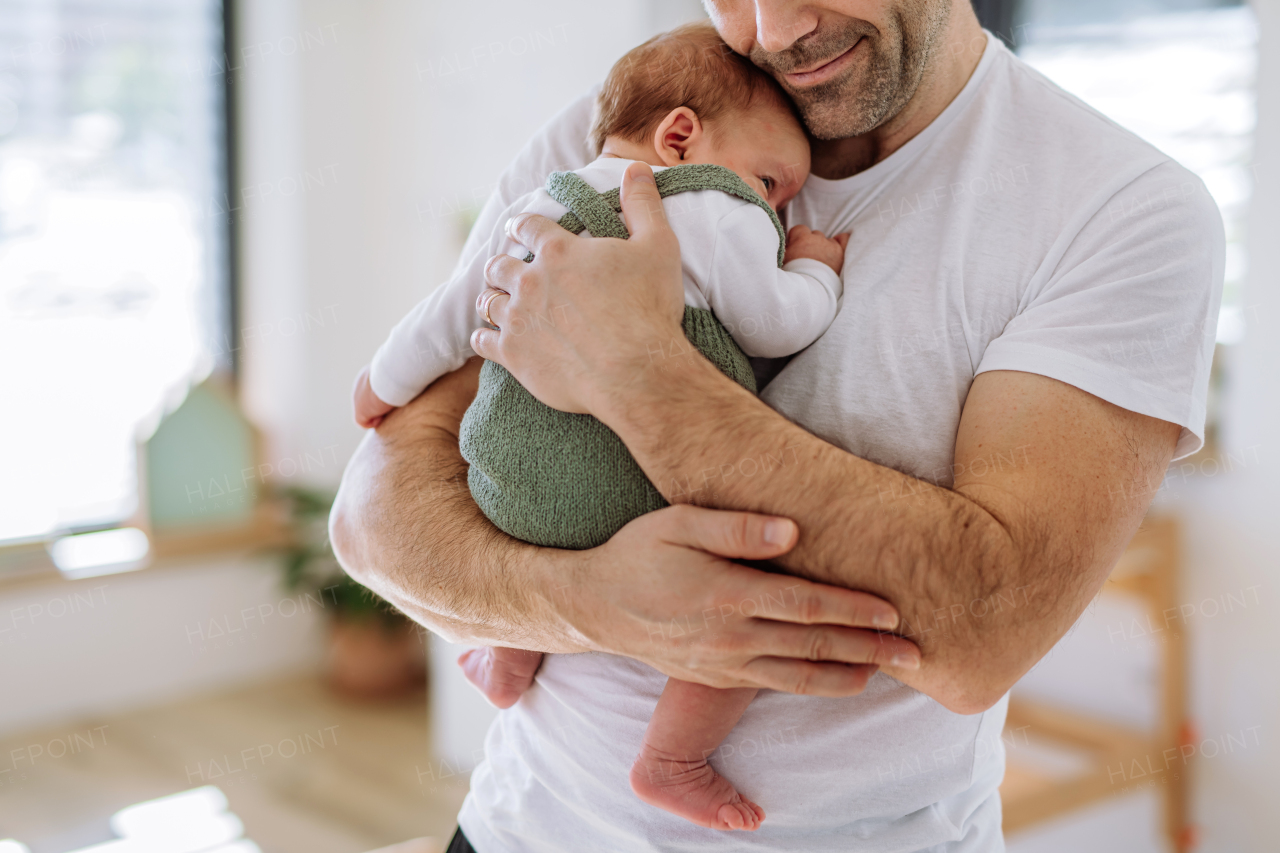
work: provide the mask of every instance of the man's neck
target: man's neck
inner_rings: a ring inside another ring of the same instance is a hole
[[[848,177],[864,170],[887,158],[934,121],[962,90],[978,65],[986,46],[986,37],[967,3],[957,3],[944,36],[939,42],[913,96],[896,115],[866,134],[837,140],[812,140],[812,174],[834,180]]]

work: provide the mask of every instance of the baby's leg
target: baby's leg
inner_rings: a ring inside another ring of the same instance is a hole
[[[649,723],[640,753],[632,767],[630,778],[632,789],[642,800],[705,827],[726,830],[733,829],[756,830],[766,815],[760,807],[741,796],[727,780],[710,767],[708,759],[736,724],[757,692],[754,688],[718,689],[670,678]]]
[[[505,709],[514,704],[530,685],[543,657],[542,653],[503,647],[484,647],[467,651],[459,657],[458,662],[470,682],[478,688],[490,703],[499,708]]]

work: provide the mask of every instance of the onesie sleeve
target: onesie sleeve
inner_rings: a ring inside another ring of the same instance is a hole
[[[751,204],[742,203],[718,222],[708,280],[701,288],[714,314],[749,356],[770,358],[791,355],[809,346],[826,330],[835,317],[843,287],[840,275],[823,263],[810,259],[798,259],[777,268],[778,233],[766,212]]]

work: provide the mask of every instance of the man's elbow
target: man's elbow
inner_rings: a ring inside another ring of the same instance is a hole
[[[998,704],[1013,686],[1017,679],[1009,679],[973,668],[967,668],[961,672],[953,672],[935,689],[925,691],[940,704],[953,713],[964,715],[973,715],[983,713]]]
[[[359,583],[367,585],[363,572],[364,568],[363,550],[360,546],[361,539],[354,514],[344,499],[343,491],[340,489],[331,509],[328,521],[329,542],[336,559],[347,574]]]
[[[1008,691],[996,689],[966,690],[949,701],[941,703],[954,713],[965,715],[973,715],[983,713],[998,704]]]

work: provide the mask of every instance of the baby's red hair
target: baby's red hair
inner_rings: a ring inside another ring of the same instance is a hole
[[[645,143],[664,117],[680,106],[688,107],[705,123],[729,113],[748,109],[758,97],[778,98],[791,109],[790,102],[773,78],[727,46],[709,21],[687,24],[657,36],[628,52],[613,66],[599,95],[589,138],[599,154],[607,138],[613,136]]]

